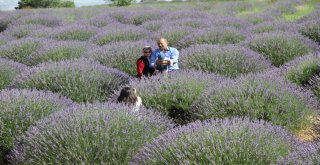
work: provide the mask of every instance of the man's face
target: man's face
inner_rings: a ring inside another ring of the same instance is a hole
[[[163,51],[167,49],[168,44],[166,40],[165,39],[161,39],[157,42],[159,49]]]

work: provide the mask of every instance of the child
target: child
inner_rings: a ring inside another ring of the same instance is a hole
[[[139,111],[139,107],[142,105],[142,101],[140,97],[138,96],[135,88],[129,87],[124,87],[121,91],[119,96],[117,100],[118,103],[123,103],[129,106],[133,106],[134,107],[133,111]]]

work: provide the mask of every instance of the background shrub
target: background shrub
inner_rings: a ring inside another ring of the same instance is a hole
[[[31,37],[31,34],[35,32],[37,28],[38,29],[44,28],[47,26],[39,25],[28,24],[24,25],[19,25],[12,27],[11,27],[3,33],[6,35],[15,39],[20,39],[26,37]]]
[[[7,59],[1,58],[0,59],[0,90],[6,88],[11,82],[15,77],[23,71],[27,69],[27,66],[23,65],[23,64],[12,61]]]
[[[128,83],[129,76],[117,70],[105,67],[99,64],[92,60],[86,59],[79,59],[77,60],[69,60],[65,61],[55,62],[42,63],[37,66],[30,69],[22,73],[15,80],[12,84],[14,87],[23,88],[35,88],[41,90],[49,90],[53,92],[59,92],[77,102],[84,102],[105,101],[108,96],[121,85]]]
[[[8,58],[9,59],[22,63],[26,63],[26,60],[30,55],[41,47],[42,47],[42,43],[48,42],[48,40],[32,38],[26,38],[24,39],[11,41],[4,45],[0,46],[0,57]]]
[[[59,164],[63,163],[72,164],[127,164],[138,150],[141,147],[146,143],[151,141],[160,134],[165,132],[174,126],[171,121],[151,110],[142,109],[138,112],[133,112],[131,108],[125,106],[113,104],[97,104],[78,107],[75,106],[69,109],[57,113],[44,120],[40,121],[23,136],[20,141],[20,145],[16,146],[15,151],[12,155],[14,155],[13,163],[18,164],[40,163]]]
[[[291,61],[282,67],[282,70],[284,70],[284,76],[290,81],[298,85],[303,86],[309,85],[308,82],[314,76],[315,76],[320,73],[320,55],[318,51],[317,53],[295,58],[295,59]]]
[[[13,148],[14,143],[17,137],[21,135],[31,126],[37,121],[56,111],[58,111],[71,105],[72,101],[68,99],[57,94],[54,94],[50,92],[46,92],[34,90],[25,90],[13,89],[11,90],[5,89],[0,92],[0,152],[1,160],[6,153]]]
[[[285,32],[288,31],[295,32],[297,31],[299,26],[297,24],[283,21],[281,20],[272,20],[274,21],[269,21],[258,24],[255,25],[250,27],[250,31],[252,31],[254,33],[262,33],[266,32],[281,31]]]
[[[190,69],[193,68],[193,69],[200,70],[207,72],[211,72],[219,74],[226,76],[233,77],[233,78],[239,75],[248,73],[253,72],[259,72],[271,67],[271,63],[262,56],[248,49],[239,46],[229,45],[225,46],[215,45],[217,46],[209,45],[195,45],[183,50],[180,53],[184,55],[179,59],[181,62],[180,68]]]
[[[133,164],[165,164],[169,163],[178,164],[255,164],[271,164],[275,162],[280,158],[299,148],[299,142],[296,140],[283,129],[261,121],[254,121],[252,122],[247,119],[234,118],[228,119],[211,120],[204,122],[197,121],[186,126],[175,128],[162,135],[151,143],[145,146],[134,158],[131,162]]]
[[[83,42],[75,41],[51,41],[53,42],[48,42],[44,43],[42,48],[35,52],[31,54],[28,58],[25,63],[29,65],[35,65],[43,62],[52,61],[58,61],[78,58],[87,51],[88,47],[89,48],[93,49],[95,47],[92,45],[90,45]]]
[[[153,44],[148,43],[148,41],[120,41],[120,42],[108,44],[96,49],[92,49],[92,50],[85,53],[84,57],[93,59],[100,62],[102,64],[109,67],[116,68],[130,75],[135,77],[137,75],[136,62],[139,57],[142,56],[142,49],[144,45],[155,45]]]
[[[32,14],[26,15],[12,22],[12,24],[13,26],[18,25],[24,25],[28,24],[37,25],[41,25],[49,27],[57,27],[62,25],[63,24],[62,19],[59,18],[52,15],[48,13],[36,13]]]
[[[59,0],[20,0],[18,3],[18,7],[16,7],[16,9],[31,8],[42,8],[59,7],[75,7],[75,6],[74,2],[70,0],[71,1]]]
[[[213,86],[215,84],[223,82],[224,78],[212,74],[208,74],[198,71],[181,70],[168,74],[167,77],[162,77],[165,75],[160,75],[152,77],[146,80],[140,80],[132,81],[131,84],[134,87],[139,91],[139,95],[143,101],[143,105],[148,108],[153,108],[160,112],[165,114],[172,118],[176,123],[181,124],[187,124],[190,120],[190,116],[189,109],[194,100],[197,100],[204,91],[206,91],[209,86]]]
[[[299,31],[301,34],[307,37],[308,37],[316,42],[320,44],[320,19],[316,19],[318,20],[311,20],[304,23],[302,25],[301,29]]]
[[[292,132],[297,134],[301,131],[312,126],[314,124],[312,118],[316,116],[318,112],[316,108],[318,104],[311,92],[306,91],[303,89],[280,78],[279,73],[273,72],[269,72],[259,75],[249,75],[239,79],[234,83],[231,82],[222,84],[213,88],[197,100],[191,108],[190,112],[195,119],[193,120],[199,119],[203,120],[211,118],[221,118],[233,116],[246,116],[252,119],[261,119],[286,128]]]
[[[185,48],[191,45],[198,44],[235,44],[245,39],[245,36],[238,30],[228,27],[212,27],[209,29],[202,29],[184,37],[179,43],[179,47],[181,48]]]
[[[320,144],[318,143],[313,144],[305,145],[302,149],[298,150],[279,160],[278,160],[277,164],[280,165],[296,164],[297,165],[309,164],[314,165],[319,164],[320,160]]]
[[[53,31],[50,36],[54,39],[66,41],[67,40],[74,40],[83,41],[87,41],[96,34],[97,28],[92,26],[80,25],[69,25],[71,26],[63,27],[62,27]]]
[[[245,45],[251,49],[258,52],[263,55],[271,61],[273,65],[278,67],[283,64],[289,61],[298,56],[301,56],[313,51],[316,47],[316,45],[307,39],[295,33],[273,32],[267,32],[261,34],[255,35],[251,38],[246,41]]]
[[[142,40],[148,38],[149,35],[145,31],[140,28],[133,26],[131,27],[127,25],[124,27],[120,27],[124,25],[117,24],[116,25],[110,26],[100,30],[98,34],[93,38],[93,42],[98,45],[101,46],[112,42],[127,41],[135,41]]]

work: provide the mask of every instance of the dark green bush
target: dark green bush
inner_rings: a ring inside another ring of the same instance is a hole
[[[46,8],[63,7],[75,7],[75,5],[73,1],[57,0],[20,0],[18,3],[18,7],[16,7],[16,9],[31,8]]]

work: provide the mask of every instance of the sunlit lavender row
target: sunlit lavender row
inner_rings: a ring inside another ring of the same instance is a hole
[[[25,10],[0,12],[0,164],[267,164],[320,164],[320,158],[320,10],[320,3],[316,0],[306,0],[224,1],[197,1],[135,4],[128,7],[97,6],[93,7]],[[156,41],[161,37],[167,38],[169,46],[179,49],[179,70],[140,79],[136,78],[137,72],[136,61],[142,54],[142,48],[148,44],[153,50],[158,47]],[[134,87],[142,100],[142,105],[137,112],[135,107],[119,103],[117,99],[123,87]]]

